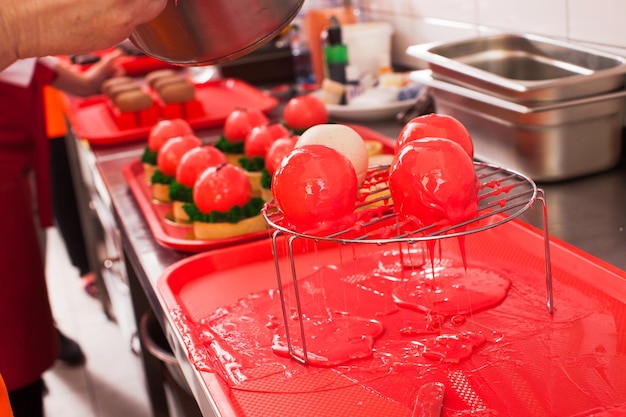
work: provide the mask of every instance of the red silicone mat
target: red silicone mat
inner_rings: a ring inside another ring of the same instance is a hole
[[[140,161],[136,160],[123,167],[123,174],[152,232],[155,239],[161,246],[187,252],[198,252],[268,237],[268,232],[264,231],[226,239],[212,240],[202,240],[194,239],[191,226],[177,224],[169,220],[173,217],[171,214],[172,208],[171,204],[160,203],[153,200],[151,188],[146,184],[143,167]],[[394,144],[392,140],[366,127],[357,125],[349,125],[354,129],[365,139],[379,142],[383,145],[382,153],[392,153]]]
[[[195,118],[188,119],[189,124],[195,129],[206,128],[221,125],[227,117],[234,109],[243,107],[257,108],[265,112],[270,110],[277,106],[279,100],[240,80],[234,79],[221,79],[196,85],[196,99],[201,104],[204,114]],[[135,128],[121,129],[115,121],[103,95],[84,99],[73,99],[69,101],[72,126],[77,137],[88,141],[92,146],[109,145],[147,138],[151,125],[147,125]]]
[[[264,240],[195,255],[170,266],[158,280],[158,289],[192,363],[202,372],[209,393],[216,398],[221,414],[231,416],[410,416],[419,386],[432,380],[446,385],[442,416],[614,416],[626,411],[626,273],[553,238],[551,245],[555,314],[550,316],[546,307],[544,240],[541,232],[517,220],[465,237],[468,271],[481,267],[506,275],[512,284],[502,304],[471,314],[462,322],[445,325],[447,330],[460,335],[467,331],[482,334],[486,341],[458,364],[424,358],[419,349],[438,335],[398,333],[398,324],[420,327],[426,316],[422,313],[402,308],[374,317],[384,323],[384,333],[374,341],[372,356],[331,367],[305,366],[271,352],[272,339],[282,331],[275,266],[270,241]],[[307,275],[333,264],[343,277],[341,286],[328,287],[323,300],[332,308],[342,310],[342,302],[358,309],[361,316],[392,308],[394,304],[384,293],[367,291],[369,270],[391,270],[394,247],[364,244],[340,245],[304,241],[296,247],[295,264],[300,278]],[[459,264],[459,241],[445,238],[434,253],[442,269]],[[313,295],[321,288],[307,287]],[[281,243],[277,253],[285,254]]]

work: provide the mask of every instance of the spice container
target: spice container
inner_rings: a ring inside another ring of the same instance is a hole
[[[324,57],[326,69],[326,77],[333,81],[343,84],[346,84],[346,67],[348,64],[348,48],[342,41],[342,31],[338,21],[333,15],[330,19],[331,24],[327,31],[326,45],[324,47]]]
[[[293,61],[293,67],[295,79],[297,84],[306,84],[313,83],[314,79],[312,67],[311,56],[309,46],[307,41],[303,35],[300,25],[294,23],[291,28],[290,37],[291,50]]]
[[[349,64],[346,68],[346,77],[345,94],[345,98],[346,104],[349,104],[354,98],[359,96],[362,91],[360,83],[359,71],[358,67]]]
[[[387,22],[357,22],[359,23],[346,24],[342,25],[342,35],[343,41],[347,46],[349,63],[358,67],[362,77],[365,75],[377,76],[385,66],[391,72],[391,49],[393,29],[392,25]]]

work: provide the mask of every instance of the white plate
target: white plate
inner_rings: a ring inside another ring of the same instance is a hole
[[[360,122],[375,121],[394,119],[399,112],[408,108],[415,102],[413,98],[408,100],[384,103],[379,106],[334,105],[328,104],[326,106],[331,118],[336,120]]]

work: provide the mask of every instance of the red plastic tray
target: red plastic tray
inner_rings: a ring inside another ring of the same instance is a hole
[[[125,55],[117,58],[115,64],[123,70],[124,74],[133,77],[145,75],[152,71],[171,68],[172,69],[179,69],[182,67],[168,63],[146,55],[140,56]],[[114,50],[116,48],[109,48],[107,49],[94,52],[91,54],[101,56]],[[76,67],[83,71],[87,70],[93,65],[89,64],[84,65],[76,65]],[[68,61],[71,61],[70,57],[63,55],[58,58]]]
[[[140,161],[135,161],[123,167],[123,174],[151,230],[156,241],[161,245],[165,247],[186,252],[201,252],[207,250],[269,237],[267,230],[231,238],[212,240],[200,240],[193,238],[193,230],[192,226],[176,224],[171,220],[172,216],[172,205],[152,200],[152,189],[146,184],[143,167]]]
[[[544,241],[541,232],[516,219],[483,232],[466,236],[468,267],[479,264],[509,272],[512,284],[506,299],[496,307],[470,315],[462,328],[487,329],[487,343],[458,364],[412,364],[410,355],[399,360],[394,355],[369,362],[361,358],[346,365],[327,368],[306,367],[292,360],[272,355],[270,348],[274,327],[268,325],[268,317],[281,313],[278,298],[274,291],[272,308],[258,309],[258,294],[269,295],[277,283],[270,241],[265,240],[195,255],[180,261],[166,269],[156,285],[191,361],[199,371],[222,416],[288,416],[311,417],[410,416],[417,391],[424,382],[437,379],[446,385],[442,416],[617,416],[626,411],[626,273],[554,238],[551,243],[555,314],[551,317],[546,308]],[[297,251],[296,264],[301,276],[321,265],[379,256],[384,247],[366,244],[327,248],[322,243],[316,248]],[[411,343],[386,330],[373,346],[399,344],[401,350]],[[441,240],[443,258],[459,252],[457,239]],[[246,334],[254,340],[264,342],[247,349],[241,328],[254,330]],[[409,312],[407,318],[419,320],[423,313]],[[237,310],[243,320],[227,320]],[[364,295],[363,308],[367,308],[368,300]]]
[[[236,237],[211,241],[207,240],[199,240],[191,238],[192,234],[192,227],[172,223],[167,217],[171,218],[171,205],[153,201],[150,187],[145,183],[143,165],[137,160],[126,165],[123,169],[124,176],[148,223],[156,241],[162,246],[186,252],[198,252],[267,237],[269,236],[267,231]],[[393,153],[394,142],[385,136],[364,126],[356,125],[349,125],[354,129],[366,140],[379,141],[383,146],[382,153]]]
[[[204,115],[200,117],[188,119],[189,124],[194,128],[199,129],[221,125],[229,114],[235,109],[241,107],[257,108],[266,112],[276,107],[278,103],[277,99],[240,80],[234,79],[221,79],[196,85],[196,99],[202,104]],[[120,129],[114,120],[103,96],[95,96],[85,99],[73,99],[69,100],[70,117],[74,131],[77,137],[88,141],[92,146],[109,145],[147,138],[151,125],[128,129]]]
[[[157,59],[149,56],[142,56],[136,57],[128,56],[118,58],[117,63],[124,71],[124,74],[130,76],[140,76],[145,75],[152,71],[163,69],[179,69],[180,67]]]

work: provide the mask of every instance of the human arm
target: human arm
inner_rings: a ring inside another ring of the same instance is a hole
[[[113,51],[102,55],[101,59],[84,72],[78,70],[65,62],[60,62],[56,68],[57,77],[52,84],[53,87],[68,94],[83,97],[99,94],[102,83],[107,79],[116,75],[121,75],[121,70],[115,66],[115,59],[124,54],[120,50],[114,49]]]
[[[56,0],[0,0],[0,40],[0,71],[18,59],[51,55],[67,55],[101,50],[114,45],[126,38],[138,24],[144,23],[156,17],[165,7],[167,0],[100,0],[96,1]]]

